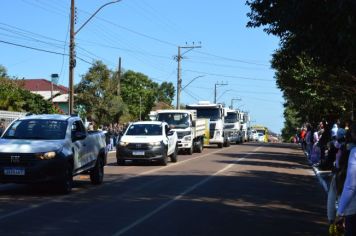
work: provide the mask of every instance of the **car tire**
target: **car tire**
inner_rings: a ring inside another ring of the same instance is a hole
[[[194,148],[193,145],[191,147],[187,149],[187,153],[188,155],[192,155],[194,151],[193,148]]]
[[[178,150],[178,145],[177,143],[174,151],[172,155],[171,156],[171,162],[175,162],[173,163],[177,162]]]
[[[218,148],[223,148],[223,143],[219,143],[218,146]]]
[[[160,165],[165,166],[167,165],[168,161],[167,150],[165,150],[162,155],[162,159],[160,161]]]
[[[102,158],[98,158],[94,167],[90,172],[90,179],[92,184],[97,185],[101,184],[103,182],[104,174],[104,167]]]
[[[122,166],[125,165],[125,160],[119,159],[117,159],[117,164],[118,166]]]
[[[198,141],[198,145],[197,150],[196,148],[197,153],[202,153],[203,149],[203,140],[202,139]]]
[[[72,191],[73,181],[73,168],[72,164],[68,163],[67,162],[67,166],[65,168],[65,172],[62,180],[60,180],[57,184],[57,188],[59,192],[63,194],[67,194],[71,192]]]

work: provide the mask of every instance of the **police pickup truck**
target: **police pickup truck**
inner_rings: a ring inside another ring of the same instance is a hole
[[[50,182],[54,183],[59,191],[63,193],[68,193],[72,190],[73,176],[80,174],[89,174],[92,184],[102,184],[104,173],[104,166],[107,160],[107,154],[104,134],[99,131],[92,131],[88,132],[85,128],[82,121],[78,116],[57,115],[29,115],[13,121],[0,138],[0,183],[27,183]]]

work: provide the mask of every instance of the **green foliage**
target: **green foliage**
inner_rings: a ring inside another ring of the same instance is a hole
[[[14,111],[23,112],[29,112],[37,114],[43,114],[58,113],[58,111],[50,102],[43,99],[41,95],[34,94],[29,91],[23,89],[18,85],[20,85],[19,81],[15,81],[5,77],[0,77],[0,110]]]
[[[149,79],[146,75],[129,70],[129,71],[125,72],[122,77],[121,84],[121,94],[123,101],[127,104],[129,112],[134,120],[140,120],[140,112],[141,114],[141,118],[144,119],[146,118],[154,105],[156,101],[156,95],[158,88],[158,84]]]
[[[5,67],[1,65],[0,66],[0,78],[7,78],[8,76],[7,75],[7,71]]]
[[[285,100],[285,113],[286,124],[284,132],[289,133],[290,125],[294,124],[290,117],[291,111],[301,122],[308,121],[313,123],[324,118],[331,120],[338,117],[346,119],[350,114],[351,104],[356,102],[356,21],[356,2],[351,0],[292,0],[288,1],[278,0],[255,0],[245,2],[252,9],[248,16],[250,20],[246,26],[251,27],[263,27],[266,32],[280,37],[280,48],[273,54],[272,66],[276,71],[276,80],[278,87],[283,91]]]
[[[298,120],[297,112],[296,110],[287,106],[284,112],[285,121],[284,123],[284,127],[282,130],[282,136],[283,140],[288,142],[290,139],[290,137],[294,136],[296,133],[296,127],[299,127],[300,125],[301,120],[299,118]]]
[[[121,98],[116,95],[117,81],[113,74],[113,72],[106,67],[101,61],[97,61],[82,78],[81,82],[75,86],[76,99],[75,100],[76,106],[80,109],[84,116],[94,121],[99,124],[106,124],[118,121],[121,114],[122,114],[126,111],[126,107]]]
[[[174,98],[175,90],[174,85],[170,82],[163,82],[159,87],[157,93],[157,102],[163,102],[167,104],[171,105],[172,102]]]

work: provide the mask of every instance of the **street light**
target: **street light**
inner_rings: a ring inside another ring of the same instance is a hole
[[[237,98],[232,98],[231,100],[231,104],[230,108],[233,109],[233,101],[240,101],[243,99]]]
[[[74,28],[75,24],[75,0],[71,0],[71,7],[70,28],[70,34],[69,55],[69,114],[72,114],[74,109],[74,69],[76,65],[75,54],[74,47],[75,49],[75,36],[92,18],[103,8],[108,5],[119,2],[122,0],[117,0],[109,2],[105,4],[100,7],[84,22],[82,26],[79,27],[77,31],[76,32]]]
[[[206,75],[202,75],[195,77],[187,84],[181,89],[182,91],[190,84],[196,79],[199,78],[203,77]]]
[[[227,90],[226,90],[215,100],[219,101],[220,98],[226,93],[233,90],[229,89]],[[215,101],[215,103],[216,103],[216,102]]]

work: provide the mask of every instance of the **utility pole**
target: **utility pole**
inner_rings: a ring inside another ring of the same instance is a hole
[[[229,84],[225,83],[221,82],[223,83],[215,83],[214,96],[214,102],[216,105],[217,99],[216,100],[217,97],[217,86],[222,86],[227,85]]]
[[[108,5],[122,1],[120,0],[114,0],[105,4],[104,4],[95,11],[78,29],[79,30],[75,31],[75,13],[76,15],[75,7],[75,0],[71,0],[70,29],[70,34],[69,55],[69,105],[69,109],[68,113],[73,115],[74,107],[74,69],[76,65],[75,52],[75,36],[92,18],[103,8]]]
[[[119,57],[118,73],[117,75],[118,79],[117,91],[117,95],[120,96],[121,92],[121,57]]]
[[[178,54],[176,58],[178,64],[177,67],[177,100],[176,109],[180,110],[180,96],[182,89],[181,69],[181,60],[183,59],[183,55],[188,52],[194,49],[195,48],[201,48],[201,45],[195,46],[193,42],[193,45],[188,46],[178,46]],[[181,53],[181,49],[189,49],[182,54]]]
[[[74,56],[75,42],[75,33],[74,29],[75,19],[75,0],[71,0],[71,6],[70,25],[70,35],[69,54],[69,105],[68,115],[73,114],[74,106],[74,68],[76,64],[75,55]]]
[[[139,100],[140,98],[139,103],[139,120],[141,121],[142,120],[141,115],[141,102],[142,104],[141,96],[139,96]]]

